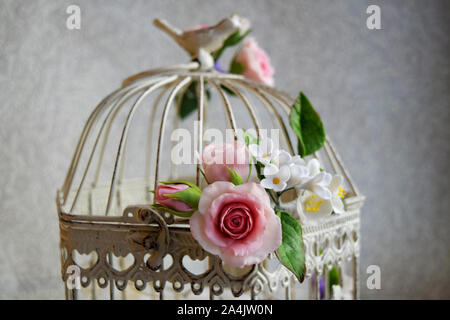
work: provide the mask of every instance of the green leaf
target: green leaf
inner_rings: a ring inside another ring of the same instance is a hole
[[[306,270],[304,246],[303,242],[301,226],[298,221],[289,214],[282,211],[277,211],[277,214],[281,221],[282,231],[282,243],[276,253],[281,263],[287,268],[294,273],[300,282],[303,282]]]
[[[230,179],[233,184],[236,185],[240,185],[244,183],[242,178],[236,171],[231,169],[227,166],[226,167],[230,175]]]
[[[344,198],[341,198],[341,200],[344,206],[344,211],[347,211],[347,204]]]
[[[248,132],[248,130],[244,132],[244,139],[247,147],[252,144],[259,144],[259,140]]]
[[[289,117],[290,124],[297,136],[299,141],[298,146],[298,154],[303,157],[311,154],[320,149],[323,145],[326,136],[323,124],[317,112],[315,111],[307,97],[301,92],[293,107]]]
[[[230,73],[235,74],[243,74],[245,70],[245,65],[241,62],[240,62],[233,60],[230,66]]]
[[[182,97],[181,100],[180,106],[178,110],[178,114],[181,119],[184,119],[197,109],[197,99],[196,88],[197,82],[193,81],[184,92]]]
[[[332,293],[332,286],[335,285],[339,285],[339,277],[338,270],[336,266],[333,266],[331,270],[330,270],[328,274],[329,282],[329,292]]]
[[[216,51],[213,55],[215,62],[223,54],[224,50],[228,47],[234,46],[241,42],[252,30],[250,29],[245,32],[246,33],[241,34],[239,30],[229,36],[224,42],[224,43],[220,49]]]
[[[198,104],[197,95],[197,81],[193,81],[188,87],[182,94],[180,105],[178,111],[178,116],[182,119],[184,119],[197,109],[197,102]],[[209,90],[205,89],[206,95],[206,97],[209,101],[210,97],[210,93]]]
[[[264,179],[264,175],[262,173],[265,167],[261,162],[257,162],[255,165],[255,167],[258,179],[260,180]]]
[[[236,96],[237,95],[233,92],[235,91],[233,91],[224,85],[221,84],[220,87],[227,93],[232,96]]]
[[[194,209],[193,211],[185,212],[180,212],[164,206],[159,204],[153,204],[150,206],[159,211],[163,211],[168,212],[172,214],[183,218],[187,218],[191,217],[194,212]]]
[[[227,38],[224,42],[224,46],[227,47],[233,46],[236,45],[242,41],[252,30],[250,29],[245,32],[246,33],[241,34],[239,30],[234,33]]]
[[[197,209],[201,194],[201,191],[199,191],[193,188],[188,188],[188,189],[172,193],[164,194],[163,195],[168,198],[180,201],[185,203],[195,210]]]

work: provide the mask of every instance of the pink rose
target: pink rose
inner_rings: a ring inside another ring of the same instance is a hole
[[[227,167],[239,174],[244,181],[246,180],[249,174],[249,154],[244,142],[236,141],[232,143],[210,144],[204,148],[202,155],[202,164],[206,177],[210,183],[217,181],[230,181],[231,178]]]
[[[171,184],[169,185],[160,185],[156,188],[155,192],[155,196],[154,198],[156,202],[168,208],[181,212],[188,212],[193,210],[189,205],[179,200],[172,199],[164,195],[172,194],[177,192],[186,190],[190,188],[187,184]]]
[[[282,240],[282,233],[280,220],[271,207],[269,197],[265,191],[259,184],[251,182],[236,186],[229,182],[219,181],[211,184],[203,190],[198,209],[191,217],[190,222],[191,232],[193,236],[206,251],[219,256],[227,264],[236,268],[259,263],[265,259],[269,253],[279,248]]]
[[[247,78],[270,86],[274,86],[274,81],[273,77],[274,73],[274,69],[271,64],[268,56],[258,45],[256,41],[252,38],[248,38],[243,41],[243,46],[235,57],[235,61],[243,64],[244,68],[243,75]]]

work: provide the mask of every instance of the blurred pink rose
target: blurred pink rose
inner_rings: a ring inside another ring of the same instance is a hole
[[[234,170],[239,174],[244,181],[247,179],[249,172],[249,154],[245,144],[239,140],[232,143],[215,143],[207,145],[204,149],[202,155],[202,165],[204,169],[206,177],[210,183],[217,181],[230,181],[230,175],[227,169],[227,165],[232,171]]]
[[[156,188],[155,192],[155,196],[154,198],[156,202],[166,207],[177,211],[184,212],[188,212],[193,210],[189,205],[179,200],[172,199],[163,195],[170,194],[191,188],[185,184],[172,184],[170,185],[160,185]]]
[[[260,48],[257,43],[253,38],[248,38],[243,41],[243,46],[235,57],[235,61],[243,64],[244,68],[243,75],[247,78],[270,86],[274,86],[274,81],[273,77],[274,73],[274,69],[271,64],[268,56],[265,51]]]
[[[280,220],[271,207],[269,197],[265,191],[259,184],[251,182],[236,186],[229,182],[220,181],[211,184],[203,190],[198,209],[191,217],[190,222],[191,232],[193,236],[206,251],[219,256],[228,265],[238,267],[260,263],[272,252],[280,247],[282,239],[282,233]]]

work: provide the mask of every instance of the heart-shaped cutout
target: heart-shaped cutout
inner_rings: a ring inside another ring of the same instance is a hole
[[[97,263],[98,259],[98,255],[97,255],[96,251],[93,251],[88,254],[83,254],[79,253],[77,249],[76,249],[72,251],[72,258],[75,263],[80,267],[84,269],[89,269],[93,267]]]
[[[110,266],[117,271],[122,272],[120,271],[125,271],[127,270],[134,265],[135,261],[135,260],[134,256],[130,253],[129,253],[124,257],[117,256],[113,253],[109,253],[108,255],[107,253],[107,261]]]
[[[202,260],[197,259],[193,260],[187,255],[185,255],[182,260],[182,264],[185,269],[189,272],[195,275],[200,275],[206,273],[209,269],[209,259],[210,258],[206,257]]]

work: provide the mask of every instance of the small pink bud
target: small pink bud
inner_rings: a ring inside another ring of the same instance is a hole
[[[168,208],[181,212],[188,212],[193,210],[189,205],[179,200],[169,198],[164,195],[166,194],[170,194],[182,191],[191,188],[187,185],[183,184],[172,184],[170,185],[160,185],[156,188],[155,193],[155,201],[160,204]]]

